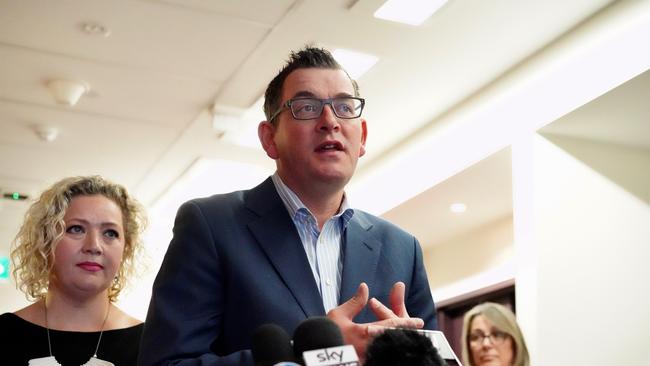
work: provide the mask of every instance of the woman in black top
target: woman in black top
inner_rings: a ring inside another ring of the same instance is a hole
[[[42,194],[26,213],[24,222],[13,244],[12,257],[15,267],[13,272],[19,287],[34,303],[13,313],[0,315],[0,352],[3,364],[15,366],[78,365],[136,365],[142,322],[128,315],[113,304],[123,287],[127,276],[132,272],[135,254],[143,247],[139,236],[146,221],[141,207],[122,186],[110,182],[98,176],[68,178],[56,183]]]

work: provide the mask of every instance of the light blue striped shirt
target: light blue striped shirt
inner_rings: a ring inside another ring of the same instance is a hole
[[[271,177],[277,191],[294,222],[300,237],[321,295],[326,313],[338,305],[342,271],[341,249],[343,240],[343,233],[354,213],[353,209],[351,209],[345,195],[337,214],[329,219],[323,226],[322,231],[319,231],[317,221],[313,215],[292,190],[283,183],[277,172]]]

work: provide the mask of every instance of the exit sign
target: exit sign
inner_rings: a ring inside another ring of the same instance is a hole
[[[9,277],[10,269],[10,262],[9,257],[5,256],[0,256],[0,282],[8,281]]]

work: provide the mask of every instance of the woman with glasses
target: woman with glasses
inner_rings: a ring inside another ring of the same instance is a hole
[[[462,337],[463,341],[463,358],[465,366],[529,366],[529,354],[521,331],[511,310],[499,304],[487,302],[476,306],[465,314]]]

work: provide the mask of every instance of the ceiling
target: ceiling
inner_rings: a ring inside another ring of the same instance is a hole
[[[469,230],[493,223],[495,221],[512,215],[512,186],[511,153],[510,149],[504,149],[437,185],[427,190],[385,213],[383,217],[393,222],[397,222],[408,231],[414,234],[423,245],[433,245],[446,242],[461,235]],[[451,212],[450,206],[455,203],[463,203],[468,209],[462,213]]]
[[[159,202],[200,158],[239,161],[272,169],[272,161],[255,145],[255,129],[261,117],[259,102],[267,83],[277,72],[290,51],[310,42],[328,48],[344,48],[378,56],[379,63],[359,79],[361,93],[368,101],[364,114],[369,124],[368,153],[361,159],[359,170],[378,165],[400,144],[476,93],[608,5],[610,0],[539,1],[535,0],[451,0],[421,26],[414,27],[373,18],[383,0],[238,0],[124,0],[102,1],[74,0],[0,0],[0,192],[18,191],[33,196],[53,182],[68,175],[101,174],[125,185],[148,207]],[[424,198],[435,201],[447,200],[470,186],[465,183],[492,176],[492,189],[497,197],[510,197],[510,185],[499,184],[504,177],[509,181],[509,151],[502,152],[463,180],[463,176]],[[57,104],[45,85],[52,79],[84,80],[91,88],[73,108]],[[21,220],[27,203],[4,201],[0,205],[0,253],[5,251]],[[493,205],[487,201],[479,219],[466,225],[472,225],[505,215],[502,201]],[[235,129],[213,124],[214,111],[239,119]],[[109,36],[84,33],[85,23],[101,24],[111,30]],[[55,128],[59,135],[51,142],[43,141],[35,131],[43,127]],[[405,220],[405,213],[394,211],[396,221]]]
[[[512,216],[513,202],[512,187],[511,148],[505,148],[491,155],[461,172],[417,195],[385,213],[383,217],[390,221],[397,222],[426,245],[436,245],[455,239],[468,231],[490,224],[499,219]],[[650,91],[650,71],[647,71],[542,128],[539,132],[553,141],[554,136],[599,144],[602,153],[609,153],[602,145],[634,150],[650,157],[650,105],[647,101]],[[615,174],[609,174],[597,164],[592,163],[591,168],[599,170],[622,187],[650,203],[650,190],[647,185],[647,173],[633,171],[633,183],[619,180]],[[456,202],[462,202],[469,208],[461,215],[451,212],[450,205]],[[620,160],[615,160],[617,166],[629,171]],[[602,156],[596,155],[588,158],[603,160]]]
[[[601,142],[616,145],[621,145],[631,148],[650,150],[650,103],[647,102],[650,95],[650,70],[642,74],[628,81],[622,85],[610,91],[604,96],[584,105],[571,113],[544,127],[541,132],[548,135],[558,135]]]

